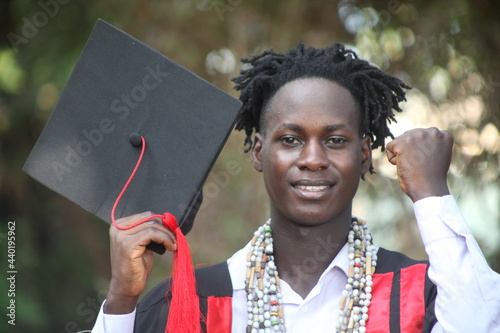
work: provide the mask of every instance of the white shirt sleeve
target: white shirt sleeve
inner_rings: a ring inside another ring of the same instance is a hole
[[[447,332],[500,332],[500,276],[489,267],[465,220],[452,196],[448,195],[443,197],[430,197],[417,201],[414,205],[415,214],[422,237],[424,245],[430,261],[429,276],[437,287],[437,296],[435,304],[435,311],[438,322],[433,329],[432,333]]]
[[[105,300],[102,305],[95,324],[92,330],[92,333],[112,333],[116,332],[125,333],[133,333],[134,328],[136,309],[132,313],[126,314],[105,314],[103,310],[105,302]]]

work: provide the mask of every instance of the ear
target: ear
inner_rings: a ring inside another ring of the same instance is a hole
[[[262,172],[262,152],[263,138],[261,134],[260,133],[256,133],[254,137],[254,141],[252,146],[251,153],[252,163],[254,167],[258,172]]]
[[[361,176],[363,177],[370,169],[371,164],[372,160],[372,156],[371,141],[369,136],[364,136],[361,140],[361,152],[362,156],[361,165]]]

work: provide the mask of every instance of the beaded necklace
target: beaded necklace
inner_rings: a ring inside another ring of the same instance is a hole
[[[272,231],[269,220],[255,232],[251,242],[247,258],[247,268],[245,284],[247,295],[247,310],[248,316],[246,333],[255,333],[286,332],[283,307],[283,297],[280,290],[280,281],[274,260]],[[353,332],[358,333],[365,333],[368,316],[368,308],[371,302],[372,278],[377,262],[377,257],[368,228],[364,220],[353,217],[348,237],[348,256],[349,260],[348,279],[342,295],[336,332],[341,333]]]

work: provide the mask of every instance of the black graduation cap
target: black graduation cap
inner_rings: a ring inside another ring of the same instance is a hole
[[[189,231],[202,199],[201,188],[232,129],[241,104],[239,101],[134,38],[102,20],[98,20],[59,100],[41,135],[23,168],[32,177],[109,223],[113,205],[134,167],[141,152],[141,135],[146,141],[146,149],[139,169],[116,209],[116,218],[127,216],[149,210],[160,214],[167,212],[174,214],[184,234]]]

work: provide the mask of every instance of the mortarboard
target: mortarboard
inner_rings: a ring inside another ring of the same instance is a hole
[[[171,311],[166,331],[196,332],[200,331],[198,299],[189,248],[184,236],[190,229],[202,199],[202,186],[230,133],[241,105],[239,101],[137,40],[102,20],[98,20],[85,47],[51,116],[23,168],[30,176],[106,221],[146,211],[165,213],[162,218],[163,223],[176,234],[178,248],[174,253]],[[163,245],[152,243],[147,247],[159,253],[165,252]]]
[[[115,201],[128,178],[141,152],[140,135],[146,139],[147,147],[141,165],[116,209],[117,218],[149,210],[158,213],[168,212],[175,215],[184,234],[190,230],[202,197],[201,188],[232,128],[241,103],[236,99],[197,76],[136,39],[103,21],[98,20],[50,118],[23,168],[30,176],[109,223],[111,210]]]

